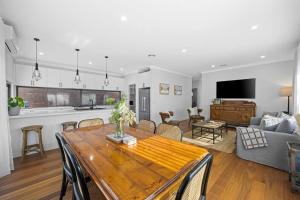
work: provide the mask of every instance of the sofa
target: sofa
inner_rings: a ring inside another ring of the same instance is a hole
[[[264,133],[267,140],[268,146],[259,148],[251,149],[245,149],[238,128],[237,130],[236,153],[240,158],[258,163],[280,169],[285,171],[289,171],[287,142],[290,141],[296,142],[300,142],[300,136],[295,133],[291,134],[264,130]],[[260,123],[262,118],[258,117],[252,117],[250,121],[250,127],[256,128],[260,128]]]

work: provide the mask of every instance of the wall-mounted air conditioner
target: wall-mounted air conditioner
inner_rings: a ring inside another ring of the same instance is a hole
[[[15,31],[13,27],[8,25],[5,25],[5,43],[8,49],[11,53],[12,55],[16,55],[18,51],[17,41],[17,37]]]

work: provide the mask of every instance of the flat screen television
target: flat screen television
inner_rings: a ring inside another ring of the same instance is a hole
[[[256,79],[251,79],[232,80],[228,81],[221,81],[216,83],[217,90],[216,93],[217,98],[224,98],[243,99],[254,99],[255,97],[255,85]]]

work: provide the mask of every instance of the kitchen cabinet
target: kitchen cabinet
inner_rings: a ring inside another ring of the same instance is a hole
[[[90,73],[80,71],[81,82],[77,85],[74,81],[75,73],[75,69],[74,71],[62,69],[39,67],[40,71],[41,71],[42,79],[38,81],[32,81],[32,74],[34,67],[30,65],[16,64],[16,70],[15,75],[16,85],[25,86],[41,87],[62,88],[88,89],[93,90],[106,90],[119,91],[124,90],[124,78],[116,77],[109,76],[110,83],[108,86],[104,86],[104,82],[105,76],[101,74],[102,75]]]
[[[41,73],[42,78],[38,81],[34,81],[32,78],[32,74],[34,69],[34,66],[18,64],[16,66],[16,72],[15,77],[16,81],[16,85],[22,86],[26,86],[43,87],[47,87],[47,68],[41,67],[39,67],[39,69]]]

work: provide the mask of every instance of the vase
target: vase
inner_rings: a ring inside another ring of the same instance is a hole
[[[115,137],[118,138],[123,138],[124,134],[124,122],[120,122],[116,124],[116,130]]]
[[[10,116],[15,116],[19,115],[20,111],[20,107],[16,106],[17,107],[9,107],[8,112]]]

